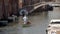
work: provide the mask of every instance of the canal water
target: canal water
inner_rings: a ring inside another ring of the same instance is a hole
[[[46,28],[47,28],[49,23],[51,19],[60,19],[60,7],[54,7],[54,10],[52,11],[46,11],[40,12],[42,11],[38,12],[32,14],[34,15],[29,16],[29,20],[31,23],[31,27],[25,28],[23,28],[23,34],[46,34]]]
[[[23,21],[21,16],[19,19],[19,23],[10,25],[5,27],[0,27],[0,34],[46,34],[46,29],[51,19],[60,19],[60,7],[54,7],[54,10],[52,11],[46,11],[33,13],[33,16],[32,13],[29,17],[28,15],[29,19],[30,23],[31,21],[31,25],[32,26],[23,28],[22,25]]]

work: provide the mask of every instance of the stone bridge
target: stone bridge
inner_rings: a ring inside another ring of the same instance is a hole
[[[60,3],[52,2],[41,2],[43,3],[39,2],[41,3],[37,3],[33,5],[29,5],[25,7],[31,7],[30,6],[34,7],[30,9],[29,12],[30,13],[37,9],[38,8],[42,7],[40,6],[46,6],[44,5],[48,4],[52,6],[60,6]],[[30,8],[26,8],[28,9]]]

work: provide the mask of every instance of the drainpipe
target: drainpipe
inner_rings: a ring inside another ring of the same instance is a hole
[[[5,8],[5,4],[4,0],[2,0],[2,9],[3,15],[3,19],[6,19],[7,17]]]

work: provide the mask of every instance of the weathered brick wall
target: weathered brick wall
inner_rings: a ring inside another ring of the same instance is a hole
[[[13,14],[17,14],[18,8],[18,4],[17,0],[3,0],[5,1],[1,0],[0,1],[0,18],[3,17],[4,18],[3,14],[4,15],[6,16],[4,17],[7,17],[11,15],[13,12]]]

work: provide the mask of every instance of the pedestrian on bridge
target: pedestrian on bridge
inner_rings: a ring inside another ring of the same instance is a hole
[[[24,17],[25,14],[27,16],[28,15],[28,11],[26,9],[22,9],[20,12],[20,15]]]

